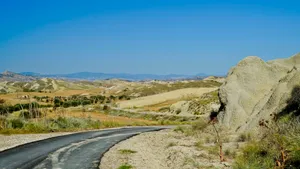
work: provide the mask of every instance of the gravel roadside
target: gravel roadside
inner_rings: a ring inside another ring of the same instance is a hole
[[[138,169],[191,169],[208,168],[229,169],[228,165],[221,164],[217,154],[210,154],[206,151],[200,148],[196,148],[197,143],[197,139],[192,137],[184,136],[183,134],[175,132],[172,130],[164,130],[157,132],[152,132],[144,133],[121,142],[110,149],[103,157],[100,164],[100,169],[111,169],[126,168],[125,165],[127,168]]]

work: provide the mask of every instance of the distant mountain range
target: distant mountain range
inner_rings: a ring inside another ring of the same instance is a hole
[[[31,76],[27,76],[20,74],[8,71],[4,71],[6,72],[0,73],[0,82],[3,81],[18,81],[22,82],[29,81],[37,80],[38,78],[39,77]]]
[[[94,80],[115,79],[119,79],[136,81],[141,80],[167,80],[188,79],[201,79],[206,77],[209,76],[205,74],[189,75],[183,75],[173,74],[165,75],[145,74],[129,74],[123,73],[117,74],[103,73],[83,72],[74,73],[68,74],[41,74],[33,72],[22,72],[18,74],[20,75],[40,78],[55,78],[62,79],[83,80]]]

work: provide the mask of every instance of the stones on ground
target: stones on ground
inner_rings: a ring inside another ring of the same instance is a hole
[[[162,130],[164,131],[155,132],[143,133],[137,136],[131,138],[125,141],[121,142],[110,149],[103,157],[100,164],[100,169],[115,169],[124,164],[128,164],[132,166],[137,169],[195,169],[204,168],[231,169],[220,163],[218,155],[210,154],[202,148],[196,148],[195,145],[199,140],[196,138],[189,136],[188,137],[181,133],[178,133],[171,130]],[[139,150],[135,153],[128,155],[120,154],[119,150],[123,150],[121,149]],[[226,163],[227,166],[230,164]]]

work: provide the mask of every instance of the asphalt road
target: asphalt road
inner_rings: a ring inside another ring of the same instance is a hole
[[[18,169],[16,168],[25,169],[74,169],[95,169],[99,167],[100,159],[107,150],[117,143],[128,138],[143,132],[155,131],[163,129],[165,127],[133,127],[131,128],[107,129],[107,130],[83,132],[70,135],[61,136],[35,142],[23,145],[0,152],[0,169]]]

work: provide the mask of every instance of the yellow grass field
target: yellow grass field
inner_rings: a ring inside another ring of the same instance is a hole
[[[61,96],[65,97],[73,95],[77,95],[86,94],[94,95],[98,94],[104,90],[100,88],[96,88],[98,89],[79,90],[68,90],[58,91],[50,93],[29,92],[20,92],[4,94],[0,94],[0,98],[5,100],[7,104],[11,104],[13,105],[19,103],[27,103],[31,101],[31,102],[34,100],[25,99],[21,99],[21,97],[27,95],[31,98],[32,98],[35,96],[40,96],[38,97],[45,96],[53,97],[56,96]]]
[[[119,102],[118,104],[120,108],[126,108],[141,107],[158,104],[172,100],[176,100],[181,98],[191,96],[195,97],[199,97],[204,94],[219,89],[214,87],[215,88],[188,88],[176,90],[164,93],[148,96],[126,101]]]
[[[157,122],[142,119],[132,118],[118,116],[114,116],[108,115],[104,113],[94,112],[88,112],[68,111],[64,113],[47,113],[47,116],[45,117],[50,117],[54,118],[60,116],[70,117],[83,118],[89,118],[89,117],[94,120],[100,120],[100,122],[111,122],[118,123],[124,125],[132,125],[138,123],[151,124],[155,125],[156,123]]]

